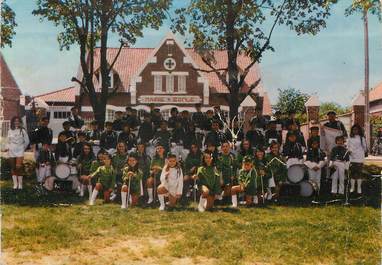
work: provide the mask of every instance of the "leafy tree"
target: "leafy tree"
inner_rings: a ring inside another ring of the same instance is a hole
[[[344,114],[350,112],[350,110],[348,107],[344,107],[337,103],[333,102],[325,102],[320,105],[320,114],[319,112],[320,118],[325,118],[328,111],[334,111],[339,115]]]
[[[1,34],[0,38],[1,40],[0,47],[3,48],[6,46],[12,47],[12,39],[15,34],[16,34],[15,29],[17,25],[17,24],[15,20],[15,13],[4,0],[4,1],[1,2]]]
[[[288,114],[290,111],[294,111],[297,113],[305,113],[306,111],[305,105],[304,105],[309,98],[309,95],[304,93],[297,89],[293,88],[289,88],[287,89],[278,89],[278,99],[276,104],[274,107],[275,110],[280,112],[284,114]]]
[[[196,69],[202,72],[214,72],[229,91],[226,99],[230,107],[230,119],[237,115],[239,106],[246,96],[254,90],[260,82],[260,79],[244,88],[245,80],[250,70],[255,64],[260,62],[264,52],[275,50],[271,45],[272,34],[277,25],[285,25],[299,34],[316,34],[326,26],[326,20],[330,14],[330,7],[337,0],[323,0],[319,1],[305,0],[204,0],[191,0],[187,7],[176,10],[176,16],[173,20],[173,30],[184,34],[188,32],[192,37],[190,43],[194,47],[210,70]],[[227,64],[220,67],[216,67],[214,54],[215,50],[227,50]],[[250,62],[242,68],[238,66],[238,59],[241,54],[250,57]]]
[[[83,76],[81,80],[73,76],[72,81],[79,83],[81,87],[82,93],[88,95],[93,109],[95,118],[103,124],[105,120],[106,105],[109,98],[116,93],[116,89],[110,92],[108,77],[124,46],[134,44],[137,37],[142,37],[142,30],[147,27],[151,27],[155,29],[159,28],[166,16],[166,12],[170,5],[171,0],[132,0],[128,1],[122,0],[37,0],[37,7],[33,12],[33,14],[52,22],[64,30],[58,34],[58,40],[60,45],[60,49],[68,49],[73,45],[79,46],[80,52],[80,65],[82,70]],[[120,37],[120,45],[119,50],[111,63],[107,61],[108,42],[110,33],[117,33]],[[101,92],[97,94],[93,80],[95,71],[94,66],[94,50],[97,44],[100,48],[100,62]]]

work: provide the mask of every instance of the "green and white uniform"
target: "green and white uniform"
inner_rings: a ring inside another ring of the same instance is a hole
[[[129,166],[128,166],[123,169],[122,181],[123,179],[123,184],[128,186],[129,188],[129,181],[128,172],[132,172],[136,174],[131,178],[130,183],[130,193],[133,194],[143,194],[143,188],[142,184],[143,174],[141,170],[139,169],[134,169]]]
[[[218,171],[221,172],[222,177],[225,185],[233,184],[232,183],[231,177],[236,177],[237,175],[238,164],[236,159],[234,155],[230,153],[231,154],[226,155],[224,154],[220,154],[217,160],[216,166]]]
[[[165,158],[159,158],[161,157],[157,156],[158,155],[154,156],[151,162],[150,168],[152,169],[154,167],[158,167],[162,168],[152,177],[155,177],[158,182],[157,183],[159,184],[161,173],[162,170],[165,164]]]
[[[96,182],[101,184],[103,186],[104,190],[113,189],[115,185],[115,172],[112,166],[99,166],[96,171],[90,175],[92,178],[96,178]]]
[[[244,186],[244,191],[246,195],[248,195],[253,196],[257,194],[257,187],[258,177],[257,173],[255,169],[252,169],[248,171],[241,169],[239,172],[238,178],[239,184]]]
[[[287,180],[287,173],[288,173],[286,165],[282,156],[280,155],[275,155],[271,153],[270,153],[266,155],[267,170],[268,169],[270,176],[274,178],[275,183],[284,182]]]
[[[117,153],[113,156],[112,161],[112,165],[115,171],[116,182],[117,184],[121,184],[122,182],[122,172],[125,166],[127,159],[127,153],[125,154],[121,154]]]
[[[214,166],[203,166],[198,168],[197,174],[198,178],[198,182],[199,190],[201,190],[202,186],[206,186],[209,190],[209,195],[220,195],[221,193],[221,187],[220,183],[221,177],[217,170]]]
[[[184,167],[185,171],[185,175],[189,175],[190,176],[195,174],[199,166],[200,168],[202,161],[202,153],[199,152],[195,154],[189,153],[185,161]],[[191,172],[194,167],[195,171],[193,172]]]

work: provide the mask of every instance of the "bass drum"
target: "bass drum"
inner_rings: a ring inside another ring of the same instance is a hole
[[[55,169],[55,173],[56,177],[62,180],[66,179],[70,176],[71,172],[70,166],[66,164],[60,163],[62,164],[58,164]]]
[[[314,195],[318,190],[318,187],[316,183],[311,181],[304,181],[300,182],[300,196],[305,197],[310,197]]]
[[[296,164],[295,165],[291,165],[288,169],[288,181],[294,184],[297,184],[301,182],[304,178],[304,170],[302,166],[303,165]]]

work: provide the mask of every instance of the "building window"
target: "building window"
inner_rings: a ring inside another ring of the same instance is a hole
[[[160,75],[154,75],[154,93],[162,93],[162,76]]]
[[[182,75],[181,75],[179,76],[178,77],[178,92],[181,93],[186,93],[186,76]]]
[[[113,110],[107,109],[106,116],[106,121],[114,121],[115,111]]]
[[[56,111],[53,113],[54,119],[68,119],[70,117],[71,113],[72,112],[62,111]]]
[[[166,92],[169,93],[173,93],[174,91],[174,76],[172,75],[167,75],[166,78]]]

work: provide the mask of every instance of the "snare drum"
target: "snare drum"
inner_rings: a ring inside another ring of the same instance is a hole
[[[296,165],[291,165],[288,169],[288,181],[292,183],[296,184],[302,181],[304,177],[304,171],[302,165],[294,164]]]
[[[55,174],[57,178],[61,179],[65,179],[69,177],[71,173],[71,171],[70,166],[64,163],[60,163],[62,164],[58,164],[55,169]]]
[[[303,181],[301,182],[300,183],[300,196],[305,197],[311,197],[318,189],[318,187],[316,183],[312,181]]]

